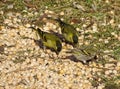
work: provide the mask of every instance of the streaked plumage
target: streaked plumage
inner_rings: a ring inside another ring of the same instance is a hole
[[[75,48],[71,50],[70,49],[70,53],[72,53],[72,54],[76,59],[78,61],[82,61],[80,62],[87,63],[89,61],[96,59],[99,52],[97,52],[98,50],[96,47],[92,46],[87,46],[89,47],[83,46],[79,47],[81,48]]]
[[[64,22],[59,19],[55,19],[59,24],[60,28],[61,26],[61,31],[63,35],[65,40],[67,41],[65,42],[71,43],[74,47],[78,42],[78,33],[75,28],[71,25]]]
[[[60,52],[62,48],[62,44],[60,39],[58,39],[60,38],[56,36],[56,35],[42,31],[42,30],[38,28],[36,29],[35,29],[43,42],[43,45],[49,48],[54,50],[56,53],[56,54],[60,54],[58,53]]]

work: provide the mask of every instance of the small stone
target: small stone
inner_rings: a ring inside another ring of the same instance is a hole
[[[13,4],[11,4],[7,6],[8,9],[12,9],[13,8]]]
[[[80,28],[76,28],[77,31],[80,31]]]
[[[118,37],[119,42],[120,41],[120,37]]]
[[[16,23],[17,22],[17,18],[13,18],[13,22]]]
[[[111,24],[115,23],[114,22],[113,18],[112,21],[111,19],[109,23]]]
[[[120,67],[120,62],[119,63],[118,61],[117,66]]]
[[[34,15],[38,15],[40,13],[36,12],[35,11]]]
[[[104,89],[104,84],[100,84],[97,88],[98,89]]]
[[[45,52],[41,53],[41,57],[45,57],[45,53],[43,53]]]
[[[105,68],[110,68],[114,66],[114,64],[105,64]]]
[[[120,24],[118,24],[118,28],[120,28]]]
[[[83,24],[84,29],[86,27],[88,26],[85,24]]]
[[[52,11],[51,11],[47,11],[51,14],[55,13]]]
[[[111,32],[111,35],[115,35],[115,32]]]
[[[53,25],[52,28],[55,29],[58,27],[55,25]]]
[[[46,15],[48,13],[50,12],[47,10],[45,10]]]
[[[27,15],[31,17],[35,15],[32,13],[28,13],[29,14]]]
[[[85,43],[84,41],[85,45],[89,45],[89,42],[86,41]]]
[[[110,74],[109,71],[105,71],[105,75],[109,75]]]
[[[99,41],[103,41],[104,40],[100,38]]]
[[[13,23],[9,22],[11,23],[8,23],[8,26],[14,26]]]
[[[107,39],[103,42],[105,42],[105,44],[109,43],[109,41]]]
[[[116,34],[113,36],[116,38],[120,37]]]
[[[109,50],[105,50],[104,53],[109,53],[111,51]]]
[[[97,27],[98,26],[94,25],[91,27],[93,28],[93,32],[97,32]]]
[[[15,86],[15,89],[23,89],[23,86],[22,85],[19,85]]]
[[[85,39],[84,38],[84,35],[82,35],[78,38],[81,40]]]
[[[16,16],[21,16],[21,14],[20,13],[16,13]]]
[[[110,11],[111,14],[114,15],[114,11]]]
[[[63,16],[64,14],[63,10],[61,13],[60,11],[60,15]]]
[[[69,23],[72,25],[75,23],[73,22]]]
[[[113,72],[116,76],[117,72],[116,69],[115,71],[114,69]]]
[[[49,27],[46,26],[42,28],[46,31],[49,30],[50,30]]]
[[[27,56],[29,55],[28,52],[25,52],[24,55]]]
[[[0,13],[2,15],[5,13],[1,10]]]
[[[29,28],[31,26],[28,22],[25,26],[25,27]]]
[[[11,23],[11,20],[7,19],[5,19],[4,22],[6,24]]]

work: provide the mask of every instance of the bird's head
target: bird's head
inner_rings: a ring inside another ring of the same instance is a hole
[[[36,30],[41,37],[43,37],[44,33],[40,28],[37,28]]]

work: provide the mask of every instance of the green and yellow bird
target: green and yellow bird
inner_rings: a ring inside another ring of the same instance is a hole
[[[36,29],[32,27],[35,31],[36,30],[41,39],[43,43],[43,46],[47,47],[54,50],[58,56],[59,53],[62,49],[62,43],[60,39],[60,38],[55,35],[54,34],[45,32],[38,28]]]
[[[66,42],[67,42],[73,45],[74,46],[76,46],[78,43],[78,34],[79,36],[78,31],[74,28],[75,27],[62,21],[58,18],[59,19],[56,19],[54,20],[58,22],[60,27],[61,27],[61,31]]]

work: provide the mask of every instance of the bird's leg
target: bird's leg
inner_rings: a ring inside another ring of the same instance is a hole
[[[36,34],[36,38],[39,39],[39,36],[37,32],[34,34]]]
[[[61,58],[58,54],[54,59],[56,61],[62,62]]]
[[[46,48],[47,47],[43,45],[43,49],[44,53],[47,53]]]
[[[56,58],[56,60],[57,58],[59,62],[62,62],[61,58],[62,60],[62,57],[59,52],[58,54],[55,55],[57,55]]]
[[[52,53],[50,56],[50,58],[55,59],[53,60],[57,60],[60,59],[57,53]]]
[[[59,59],[59,56],[58,55],[55,57]]]

